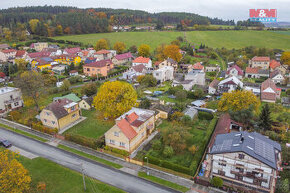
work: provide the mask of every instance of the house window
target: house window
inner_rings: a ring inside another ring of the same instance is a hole
[[[226,166],[226,161],[224,160],[219,160],[218,165],[225,166]]]
[[[52,121],[53,126],[55,123],[55,121]]]
[[[239,154],[239,159],[244,159],[245,155],[243,154]]]
[[[73,113],[72,118],[76,117],[76,114],[74,114]]]
[[[72,112],[74,109],[75,111],[75,106],[71,107]]]
[[[44,120],[45,124],[47,121],[45,118]]]
[[[48,112],[46,112],[46,115],[49,116],[51,114]]]
[[[19,105],[19,102],[15,102],[14,105],[17,106]]]
[[[12,100],[13,99],[13,95],[10,95],[10,99]]]
[[[114,136],[119,137],[119,132],[114,132]]]
[[[222,176],[225,176],[225,172],[220,170],[218,170],[218,174]]]
[[[115,142],[115,141],[110,139],[110,144],[113,144],[114,146]]]
[[[125,143],[121,142],[120,141],[120,146],[123,147],[125,147]]]
[[[87,68],[87,71],[90,71],[90,68]]]

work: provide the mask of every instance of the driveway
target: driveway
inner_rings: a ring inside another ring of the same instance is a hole
[[[103,182],[122,189],[127,192],[134,193],[155,193],[178,192],[171,189],[154,183],[137,177],[126,173],[122,171],[115,169],[109,167],[93,161],[68,152],[49,145],[35,140],[4,129],[0,128],[0,136],[10,141],[14,145],[24,150],[32,153],[39,156],[50,160],[63,166],[79,172],[81,171],[81,164],[83,168],[85,175],[96,179]]]

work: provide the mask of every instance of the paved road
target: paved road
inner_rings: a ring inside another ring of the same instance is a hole
[[[54,147],[44,143],[35,140],[4,129],[0,128],[0,136],[11,141],[14,145],[32,153],[40,156],[50,160],[66,167],[77,171],[81,171],[81,164],[83,165],[84,171],[86,175],[101,181],[108,184],[112,185],[131,193],[157,193],[178,192],[173,190],[159,185],[126,173],[116,169],[113,169],[85,158],[76,155]]]

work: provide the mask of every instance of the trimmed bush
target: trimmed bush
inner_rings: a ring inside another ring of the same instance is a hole
[[[165,161],[163,160],[161,164],[162,167],[166,168],[182,173],[190,175],[190,173],[191,173],[189,168],[185,167],[175,164],[171,163],[172,162]]]
[[[116,148],[108,147],[110,146],[105,146],[104,150],[105,148],[105,150],[110,151],[114,153],[122,155],[126,157],[129,156],[129,152],[125,151],[126,150],[121,150]]]
[[[219,188],[223,186],[223,180],[219,177],[213,177],[210,182],[213,186]]]
[[[147,159],[145,157],[149,158],[148,159],[148,162],[155,165],[160,165],[160,160],[157,158],[156,158],[149,156],[144,156],[143,159],[144,162],[147,162]]]
[[[214,116],[213,115],[213,114],[207,112],[203,112],[202,111],[198,112],[198,118],[202,120],[212,120]]]

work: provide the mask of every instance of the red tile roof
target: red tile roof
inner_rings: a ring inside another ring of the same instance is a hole
[[[121,121],[117,123],[117,125],[128,139],[131,140],[136,136],[137,136],[137,133],[126,119],[122,119]]]
[[[4,72],[0,72],[0,76],[1,78],[5,78],[6,76]]]
[[[41,51],[43,52],[38,52],[30,53],[27,55],[31,58],[44,57],[46,57],[50,56],[51,52],[47,52]]]
[[[131,123],[138,119],[139,116],[134,112],[132,113],[129,115],[128,115],[125,117],[128,122]]]
[[[216,79],[214,79],[209,85],[209,87],[216,88],[220,81]]]
[[[151,58],[140,57],[142,56],[138,57],[134,60],[133,59],[133,63],[149,63],[150,59]]]
[[[200,70],[204,69],[204,65],[203,67],[199,61],[197,64],[196,62],[193,66],[193,69]]]
[[[26,51],[24,50],[17,50],[16,55],[16,57],[21,57],[25,55]]]
[[[142,73],[145,68],[146,70],[146,67],[142,64],[141,64],[131,67],[135,70],[134,71],[141,73]]]
[[[120,54],[115,56],[116,59],[118,60],[122,60],[130,58],[133,58],[132,54],[129,52],[128,53]]]
[[[79,47],[74,47],[76,48],[65,48],[67,49],[63,50],[69,54],[75,54],[82,51]]]
[[[270,87],[274,92],[276,89],[277,89],[275,84],[269,77],[268,79],[264,81],[261,85],[261,92]]]
[[[97,51],[96,53],[97,55],[106,54],[110,53],[110,51],[102,49],[102,50]]]
[[[280,62],[279,62],[275,60],[271,60],[270,64],[270,68],[274,69],[280,66],[281,65]]]
[[[68,73],[75,73],[79,71],[76,70],[72,70]]]
[[[153,64],[156,66],[159,66],[160,63],[162,63],[162,61],[157,61]]]
[[[104,67],[109,64],[110,66],[112,63],[113,62],[109,59],[105,60],[103,60],[90,63],[84,65],[84,67],[96,67],[97,68]]]
[[[258,72],[259,68],[256,68],[246,67],[246,73],[254,74],[258,74]]]
[[[229,74],[232,69],[236,69],[238,71],[238,75],[239,75],[243,76],[243,72],[241,68],[239,66],[235,65],[231,66],[233,67],[230,67],[226,73]]]
[[[252,61],[269,61],[270,63],[270,57],[260,57],[256,56],[252,58]]]
[[[6,53],[16,52],[18,50],[12,49],[4,49],[6,50],[2,50],[1,52]]]

